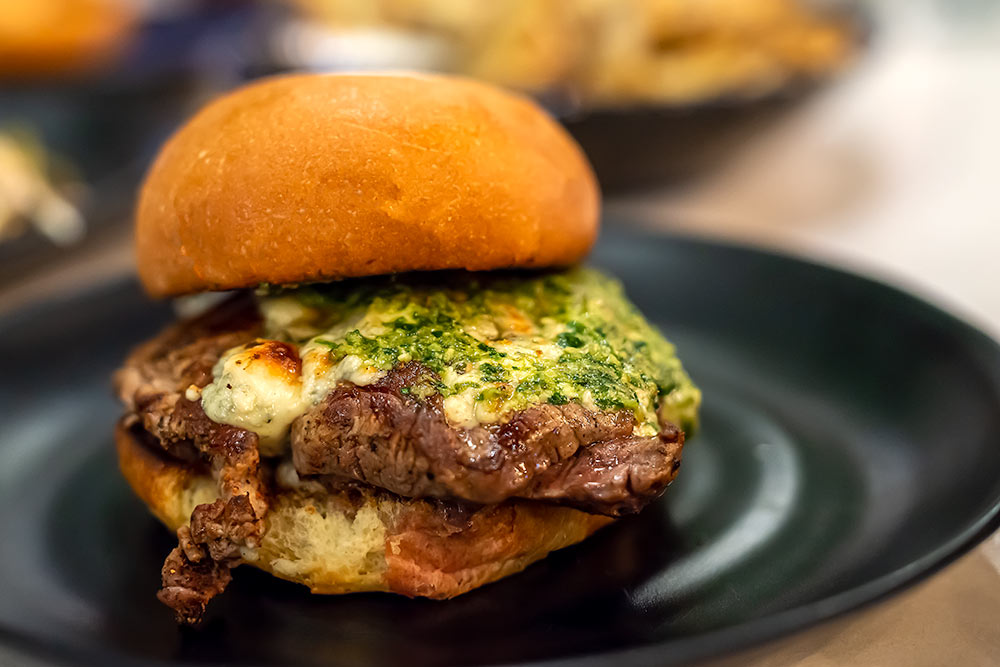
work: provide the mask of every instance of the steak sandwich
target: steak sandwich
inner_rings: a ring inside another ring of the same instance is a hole
[[[510,574],[656,499],[677,474],[685,432],[694,425],[700,398],[668,343],[628,301],[617,281],[579,264],[596,239],[600,198],[591,170],[575,143],[533,103],[489,86],[456,78],[401,75],[298,75],[258,82],[209,104],[167,142],[144,182],[135,220],[139,275],[150,296],[161,298],[211,291],[231,293],[201,315],[178,322],[132,352],[114,378],[126,411],[115,435],[121,470],[138,495],[179,539],[163,566],[160,597],[183,622],[197,622],[211,598],[224,590],[236,565],[247,563],[321,593],[388,591],[410,596],[449,598]]]

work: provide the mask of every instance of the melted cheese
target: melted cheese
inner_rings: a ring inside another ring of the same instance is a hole
[[[224,354],[213,368],[214,381],[201,391],[202,406],[207,416],[214,421],[247,429],[259,434],[261,454],[272,456],[280,454],[283,450],[289,428],[293,420],[302,413],[307,405],[300,376],[292,372],[269,356],[260,354],[260,349],[265,343],[236,348]]]
[[[270,356],[259,352],[277,341],[260,341],[253,345],[243,346],[227,351],[216,364],[213,370],[214,381],[200,391],[203,410],[212,421],[247,429],[259,435],[261,452],[266,456],[278,456],[287,450],[287,437],[292,423],[295,419],[321,400],[339,383],[346,381],[359,385],[368,385],[386,374],[371,367],[358,357],[350,355],[334,365],[330,365],[328,348],[313,343],[300,348],[301,372],[293,372]]]

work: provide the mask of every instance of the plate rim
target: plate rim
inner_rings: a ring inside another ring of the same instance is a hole
[[[500,663],[527,667],[622,664],[659,664],[666,655],[672,663],[722,656],[760,645],[871,607],[904,590],[926,580],[971,551],[1000,528],[1000,493],[989,506],[953,536],[893,571],[859,585],[819,599],[744,622],[695,635],[624,648],[517,663]],[[611,215],[600,237],[617,236],[631,244],[638,241],[679,243],[704,249],[759,256],[812,271],[817,270],[882,291],[891,298],[899,299],[935,317],[934,326],[946,326],[963,339],[963,346],[1000,359],[1000,341],[935,299],[933,295],[911,293],[883,276],[866,273],[865,267],[843,266],[814,257],[738,240],[720,239],[681,232],[653,230],[628,218]],[[175,665],[180,663],[145,659],[104,650],[83,650],[22,632],[6,624],[0,624],[0,644],[26,657],[70,663],[97,659],[110,667],[138,665]],[[0,332],[43,311],[72,302],[90,299],[137,284],[134,274],[120,274],[81,284],[62,294],[49,293],[30,303],[0,313]],[[986,376],[996,376],[1000,388],[1000,371],[991,371],[983,365],[979,367]]]

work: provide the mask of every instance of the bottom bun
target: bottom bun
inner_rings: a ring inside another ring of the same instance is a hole
[[[519,571],[551,552],[582,540],[613,519],[568,508],[528,501],[509,501],[496,505],[470,507],[443,501],[404,498],[370,487],[333,485],[299,481],[291,469],[279,468],[271,483],[265,534],[258,548],[243,548],[243,561],[283,579],[307,585],[314,593],[333,594],[367,591],[382,591],[435,598],[450,598]],[[196,505],[216,500],[218,487],[208,471],[166,457],[144,442],[143,434],[119,424],[115,434],[120,469],[136,493],[166,526],[175,531],[187,522]]]

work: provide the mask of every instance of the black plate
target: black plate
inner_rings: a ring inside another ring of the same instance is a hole
[[[129,345],[152,333],[171,317],[166,305],[148,305],[132,282],[110,285],[7,317],[1,324],[4,418],[0,423],[0,630],[9,648],[89,664],[129,663],[136,659],[183,663],[451,665],[589,657],[594,663],[664,663],[713,654],[816,622],[909,585],[959,555],[995,528],[1000,497],[1000,348],[973,328],[895,289],[828,268],[748,249],[613,230],[604,237],[594,260],[623,278],[633,299],[678,343],[682,357],[705,393],[703,429],[690,443],[679,480],[659,503],[516,576],[449,602],[415,601],[379,594],[324,598],[243,567],[201,631],[179,630],[154,598],[161,561],[171,537],[150,518],[116,473],[109,432],[120,410],[110,395],[107,378]]]

